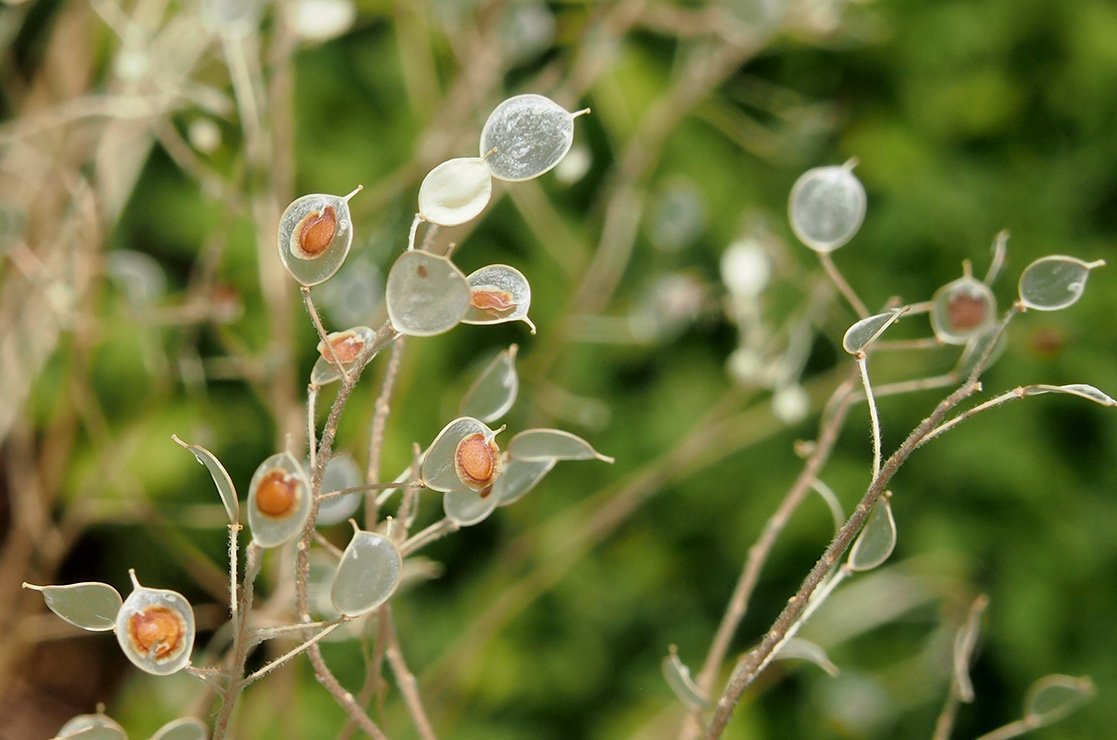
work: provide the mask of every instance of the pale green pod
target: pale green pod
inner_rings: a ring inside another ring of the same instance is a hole
[[[850,165],[813,168],[803,174],[794,185],[789,198],[789,217],[793,232],[806,246],[818,252],[830,252],[846,244],[858,231],[863,221],[866,210],[866,196],[863,186],[853,173]]]
[[[418,206],[421,217],[428,222],[444,226],[453,226],[465,223],[477,217],[490,201],[492,188],[492,173],[483,159],[478,157],[452,159],[438,165],[427,174],[422,183],[418,195]]]
[[[1029,309],[1044,311],[1053,311],[1062,309],[1074,304],[1083,294],[1090,271],[1105,265],[1104,259],[1089,263],[1073,257],[1058,255],[1053,255],[1036,260],[1027,266],[1021,275],[1018,288],[1021,303]]]
[[[669,649],[669,655],[664,658],[661,663],[662,674],[672,691],[689,712],[700,712],[712,706],[710,700],[692,679],[689,668],[684,664],[678,656],[676,647],[672,644]]]
[[[933,332],[938,340],[946,344],[963,345],[972,339],[989,331],[996,321],[997,303],[989,287],[972,277],[964,276],[938,289],[932,299],[932,307],[929,316]]]
[[[532,301],[530,286],[524,275],[514,267],[499,264],[484,267],[472,273],[466,278],[470,291],[470,306],[461,321],[465,324],[495,324],[521,320],[527,324],[534,335],[536,328],[527,315]]]
[[[489,116],[482,130],[480,141],[480,154],[496,178],[508,181],[522,181],[531,179],[543,174],[557,165],[568,152],[573,141],[574,115],[543,95],[523,94],[504,100]]]
[[[369,326],[357,326],[346,330],[327,334],[327,340],[333,348],[332,356],[323,341],[318,343],[319,357],[311,371],[311,383],[318,385],[326,385],[342,378],[338,365],[334,363],[334,356],[341,363],[341,367],[347,370],[362,365],[368,361],[370,355],[375,349],[374,343],[375,333]]]
[[[884,563],[891,556],[897,541],[897,530],[888,499],[882,496],[873,507],[860,533],[852,546],[848,560],[848,567],[855,572],[872,570]]]
[[[455,327],[469,311],[471,292],[465,277],[457,267],[447,258],[416,250],[403,252],[392,266],[387,279],[385,295],[389,319],[398,333],[413,336],[431,336],[446,332]]]
[[[195,636],[195,622],[192,607],[182,594],[168,590],[147,588],[140,585],[134,573],[130,572],[135,587],[118,612],[115,627],[116,636],[123,652],[134,665],[153,675],[169,675],[186,667],[189,663]]]
[[[461,490],[468,487],[459,474],[458,451],[463,441],[478,435],[490,440],[496,435],[485,423],[471,417],[459,417],[446,425],[434,439],[424,455],[421,467],[421,474],[423,482],[429,489],[441,491]]]
[[[368,531],[356,531],[350,543],[344,552],[336,570],[331,591],[332,600],[339,613],[348,617],[357,617],[367,613],[381,605],[392,595],[399,583],[402,566],[402,559],[396,546],[389,538],[377,533]]]
[[[773,657],[776,660],[805,660],[815,665],[832,677],[838,675],[840,671],[836,665],[830,660],[825,650],[815,642],[801,638],[796,637],[783,642]]]
[[[458,525],[463,527],[475,525],[485,520],[497,508],[499,501],[491,491],[485,494],[470,489],[446,491],[443,496],[443,509],[446,516]]]
[[[115,628],[117,616],[123,602],[122,598],[117,590],[108,584],[96,582],[86,582],[64,585],[38,586],[24,582],[23,588],[41,592],[46,606],[62,619],[80,628],[91,631],[109,631]]]
[[[898,309],[888,312],[867,317],[856,322],[850,326],[843,337],[842,344],[844,350],[851,355],[856,355],[863,351],[875,341],[894,323],[899,319],[906,309]]]
[[[1037,680],[1029,689],[1024,702],[1025,719],[1034,727],[1047,726],[1067,716],[1094,698],[1097,689],[1089,677],[1076,677],[1058,674],[1052,674]]]
[[[151,740],[206,740],[208,733],[206,725],[196,718],[180,718],[163,725],[151,738]]]
[[[461,416],[474,417],[485,423],[493,422],[503,416],[514,405],[519,389],[519,381],[515,366],[515,359],[519,347],[514,344],[499,353],[480,374],[464,395],[459,410]]]
[[[598,452],[586,441],[568,432],[554,429],[531,429],[518,433],[509,441],[508,452],[513,459],[528,461],[561,460],[586,460],[595,459],[612,464],[613,459]]]
[[[123,728],[116,722],[102,713],[75,716],[67,721],[59,730],[55,736],[55,740],[127,740],[127,735]]]
[[[289,452],[283,452],[269,457],[259,465],[250,483],[248,499],[248,521],[254,543],[266,548],[279,546],[295,538],[301,531],[308,519],[311,507],[310,484],[302,467]]]
[[[533,489],[557,464],[557,460],[552,457],[540,460],[530,460],[510,459],[505,463],[501,475],[493,485],[492,495],[498,502],[500,506],[509,505],[519,500]]]
[[[360,468],[350,454],[342,452],[331,456],[324,469],[321,487],[323,493],[331,492],[359,486],[362,481]],[[359,508],[363,495],[361,491],[325,500],[320,503],[317,520],[318,525],[330,525],[345,521]]]
[[[230,476],[218,458],[204,447],[184,442],[176,436],[172,435],[173,440],[193,454],[199,463],[206,467],[209,472],[224,506],[231,524],[239,523],[239,500]]]
[[[284,266],[296,281],[307,287],[322,283],[335,274],[348,255],[352,242],[353,230],[348,201],[352,194],[344,197],[326,194],[314,194],[302,196],[291,203],[281,216],[278,229],[278,250]]]

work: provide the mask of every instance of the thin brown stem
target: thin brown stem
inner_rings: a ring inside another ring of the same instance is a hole
[[[853,309],[859,318],[866,318],[871,314],[865,305],[838,269],[829,252],[818,252],[821,263],[832,281]]]
[[[395,628],[390,605],[384,605],[379,612],[379,618],[386,633],[386,656],[418,733],[423,740],[432,740],[436,737],[429,719],[423,707],[416,680],[405,661]]]
[[[402,361],[404,341],[401,337],[392,347],[382,382],[380,392],[375,403],[369,442],[366,480],[369,485],[365,499],[365,528],[372,531],[378,520],[377,496],[373,495],[373,486],[379,483],[385,431],[390,410],[390,401]]]

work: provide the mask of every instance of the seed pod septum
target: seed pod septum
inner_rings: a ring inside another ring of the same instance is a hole
[[[494,438],[496,433],[489,435],[479,432],[475,432],[464,437],[457,445],[454,456],[455,471],[463,484],[472,490],[480,492],[483,496],[487,495],[502,469],[502,457],[501,452]]]
[[[309,213],[301,219],[292,232],[290,246],[291,252],[303,259],[311,260],[320,257],[332,243],[337,230],[337,215],[333,206],[327,205],[317,211]]]

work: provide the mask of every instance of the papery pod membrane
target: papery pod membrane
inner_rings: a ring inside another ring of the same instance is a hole
[[[187,443],[180,439],[176,435],[172,435],[173,440],[193,454],[199,463],[206,467],[210,474],[231,524],[239,523],[239,500],[231,478],[221,462],[213,453],[198,445]]]
[[[196,718],[180,718],[167,723],[152,736],[150,740],[206,740],[208,733],[206,725]]]
[[[336,570],[331,591],[332,600],[339,613],[348,617],[356,617],[368,613],[388,600],[399,584],[402,566],[402,558],[395,544],[386,536],[371,531],[356,531],[350,543],[344,552]]]
[[[486,162],[481,157],[452,159],[438,165],[428,173],[421,184],[418,196],[418,206],[421,217],[428,222],[444,226],[453,226],[465,223],[477,217],[490,201],[492,188],[492,174]]]
[[[966,276],[953,281],[937,290],[932,299],[932,306],[929,317],[935,337],[944,344],[963,345],[973,338],[989,331],[995,325],[997,305],[991,290],[983,283],[971,277]]]
[[[711,705],[709,698],[700,690],[691,677],[689,668],[678,658],[676,646],[672,645],[668,655],[661,661],[661,669],[668,686],[688,711],[693,712],[700,712],[708,709]]]
[[[535,94],[517,95],[504,101],[489,116],[482,130],[480,141],[480,154],[496,178],[508,181],[528,180],[543,174],[558,164],[569,150],[573,141],[574,116],[549,98]]]
[[[461,416],[473,417],[485,423],[490,423],[502,417],[514,405],[519,389],[519,381],[515,366],[515,358],[519,347],[514,344],[499,353],[480,374],[464,395],[459,410]]]
[[[866,197],[864,189],[860,182],[854,175],[849,165],[814,168],[806,172],[796,182],[789,197],[789,216],[792,229],[797,237],[808,247],[819,252],[830,252],[846,244],[859,230],[866,211]]]
[[[371,353],[375,351],[375,331],[368,326],[357,326],[344,331],[330,333],[326,339],[335,345],[334,354],[346,371],[366,363]],[[311,372],[310,382],[317,385],[325,385],[339,380],[342,376],[338,366],[334,362],[327,349],[320,343],[319,356]]]
[[[389,272],[385,292],[387,311],[393,327],[401,334],[413,336],[431,336],[443,333],[455,327],[469,310],[471,293],[465,277],[447,258],[412,249],[400,255]]]
[[[334,455],[328,460],[323,471],[321,490],[325,493],[361,486],[361,471],[354,459],[347,453],[343,452]],[[356,492],[322,501],[319,506],[317,521],[318,525],[330,525],[346,521],[359,507],[364,494]]]
[[[424,483],[428,488],[440,491],[460,490],[466,487],[456,471],[455,457],[458,446],[465,437],[474,434],[481,434],[491,437],[494,432],[486,425],[473,417],[460,417],[447,424],[437,435],[424,455],[421,467],[421,476]]]
[[[1049,393],[1058,393],[1078,396],[1103,406],[1117,406],[1117,401],[1094,386],[1086,384],[1071,384],[1059,386],[1038,384],[1022,388],[1025,395],[1039,395]]]
[[[1026,720],[1034,723],[1034,727],[1049,725],[1069,715],[1094,698],[1096,691],[1093,681],[1088,677],[1076,677],[1058,674],[1052,674],[1037,680],[1029,689],[1024,702]]]
[[[465,324],[495,324],[520,320],[526,322],[533,334],[536,328],[527,315],[530,307],[531,297],[530,287],[527,280],[521,272],[511,266],[498,264],[484,267],[472,273],[466,278],[470,289],[470,305],[461,321]]]
[[[1055,255],[1038,259],[1027,266],[1021,275],[1018,286],[1021,303],[1029,309],[1044,311],[1055,311],[1068,307],[1076,302],[1083,294],[1090,271],[1105,265],[1104,259],[1089,263],[1076,258],[1062,255]]]
[[[860,533],[852,546],[848,560],[849,568],[855,572],[872,570],[885,562],[893,552],[897,539],[896,524],[887,498],[881,497],[873,507]]]
[[[815,665],[832,677],[837,676],[840,672],[839,668],[831,661],[822,647],[811,641],[797,637],[788,640],[781,645],[774,656],[774,660],[790,660],[795,659],[807,661]]]
[[[280,257],[286,269],[299,284],[309,287],[320,284],[334,275],[346,259],[352,243],[353,229],[347,198],[328,194],[310,194],[298,198],[287,207],[280,219],[277,238]]]
[[[505,464],[500,476],[493,485],[492,498],[496,499],[501,506],[509,505],[519,500],[528,493],[553,469],[557,462],[553,457],[541,460],[527,460],[509,459]]]
[[[102,713],[75,716],[65,723],[55,736],[56,739],[95,740],[127,740],[127,735],[121,726],[116,722]]]
[[[259,465],[250,483],[248,501],[248,520],[253,539],[259,546],[267,548],[279,546],[295,538],[301,531],[308,519],[311,507],[311,487],[303,468],[290,453],[284,452],[271,456]]]
[[[444,514],[458,525],[463,527],[475,525],[485,520],[497,507],[500,502],[491,492],[483,496],[478,491],[467,490],[454,490],[444,493],[443,500]]]
[[[856,322],[848,329],[843,337],[842,344],[844,350],[851,355],[855,355],[863,351],[885,332],[891,325],[895,323],[906,310],[905,308],[867,317]]]
[[[529,461],[562,460],[585,460],[596,459],[604,462],[613,463],[614,459],[597,452],[589,443],[573,434],[561,430],[551,429],[532,429],[518,433],[509,441],[508,450],[513,459]]]
[[[96,582],[86,582],[64,585],[38,586],[24,582],[23,588],[39,591],[43,596],[46,606],[63,620],[80,628],[91,631],[109,631],[114,629],[118,613],[123,603],[122,598],[117,590],[108,584]]]
[[[186,667],[189,663],[195,636],[195,621],[192,607],[182,594],[168,590],[142,587],[132,572],[134,588],[119,610],[115,627],[116,636],[123,652],[134,665],[152,675],[169,675]]]

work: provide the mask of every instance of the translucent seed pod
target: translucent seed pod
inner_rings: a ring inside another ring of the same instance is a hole
[[[1084,291],[1088,276],[1091,270],[1105,265],[1104,259],[1088,263],[1073,257],[1058,255],[1038,259],[1027,266],[1020,277],[1019,286],[1020,301],[1026,308],[1043,311],[1054,311],[1066,308],[1078,301]]]
[[[482,157],[452,159],[442,163],[430,171],[422,182],[418,195],[419,214],[428,222],[444,226],[453,226],[468,222],[478,216],[490,201],[492,188],[492,173]]]
[[[710,699],[697,685],[691,677],[689,667],[684,664],[678,656],[676,646],[671,645],[669,649],[669,655],[662,660],[661,667],[663,676],[671,690],[684,706],[691,712],[701,712],[709,708],[711,704]]]
[[[212,452],[201,446],[187,443],[178,438],[177,435],[172,435],[172,440],[193,454],[198,462],[207,468],[213,480],[226,511],[229,521],[234,524],[239,522],[240,513],[239,508],[239,500],[235,488],[229,475],[221,462]]]
[[[531,300],[531,292],[529,283],[523,274],[515,268],[507,265],[498,264],[484,267],[472,273],[466,278],[470,289],[470,306],[461,322],[469,324],[494,324],[522,320],[529,326],[531,333],[537,332],[535,326],[527,316]]]
[[[997,302],[988,286],[972,277],[964,276],[938,289],[932,299],[932,306],[929,316],[933,332],[938,340],[946,344],[962,345],[991,329],[996,320]]]
[[[323,472],[321,488],[323,492],[337,491],[358,486],[362,483],[360,469],[351,455],[343,452],[333,455],[327,462]],[[345,521],[359,508],[363,493],[358,492],[321,501],[316,522],[321,525],[330,525]]]
[[[897,541],[897,530],[895,521],[887,498],[882,496],[873,507],[862,529],[850,550],[848,566],[853,572],[861,572],[874,569],[882,564],[891,556]]]
[[[501,103],[489,116],[482,130],[480,141],[480,154],[496,178],[508,181],[524,181],[542,175],[557,165],[569,150],[573,141],[574,118],[589,110],[572,114],[548,98],[533,93],[510,98]]]
[[[790,224],[796,236],[808,247],[819,252],[830,252],[844,245],[856,234],[862,223],[866,209],[866,196],[863,186],[853,173],[851,165],[818,167],[807,171],[795,183],[790,194],[789,205]]]
[[[471,293],[465,277],[449,259],[417,250],[402,253],[389,272],[385,292],[387,311],[392,325],[401,334],[413,336],[432,336],[448,331],[458,324],[469,310]]]
[[[500,474],[502,463],[499,447],[495,443],[495,432],[482,422],[472,417],[460,417],[447,424],[434,439],[424,456],[421,468],[421,474],[424,484],[429,488],[443,492],[468,489],[479,491],[491,486]]]
[[[115,626],[116,635],[121,648],[130,661],[142,670],[155,675],[167,675],[177,672],[188,665],[195,636],[195,623],[193,611],[188,601],[179,593],[168,590],[147,588],[140,585],[133,570],[129,572],[135,587],[119,610]]]
[[[267,548],[279,546],[295,538],[301,531],[309,516],[311,505],[310,484],[302,467],[289,452],[272,455],[259,465],[250,483],[248,499],[248,520],[253,540],[257,545]]]
[[[374,350],[375,332],[368,326],[358,326],[347,330],[328,334],[326,339],[332,348],[332,353],[324,342],[319,342],[317,349],[320,355],[311,372],[311,382],[317,385],[325,385],[336,381],[341,378],[340,368],[332,361],[336,358],[346,370],[366,362],[370,353]]]
[[[77,715],[69,720],[60,728],[55,737],[59,739],[92,740],[127,740],[127,734],[121,726],[103,713]]]
[[[302,196],[291,203],[281,216],[278,231],[278,246],[280,257],[285,267],[295,280],[304,286],[318,285],[334,275],[346,259],[352,243],[353,231],[348,200],[362,188],[358,188],[344,197],[326,194],[314,194]]]
[[[338,565],[331,590],[332,601],[339,613],[348,617],[356,617],[365,614],[381,605],[393,594],[399,583],[402,567],[402,559],[396,545],[387,537],[376,532],[356,530]]]
[[[595,450],[589,443],[573,434],[561,430],[551,429],[533,429],[520,432],[509,441],[508,448],[510,456],[515,460],[533,461],[558,460],[587,460],[594,459],[610,463],[614,462],[614,458],[603,455]]]
[[[444,493],[443,498],[443,508],[445,515],[459,526],[463,527],[475,525],[487,519],[498,506],[499,502],[496,496],[485,494],[480,495],[476,490],[455,490]]]
[[[892,324],[896,322],[907,309],[896,309],[892,311],[867,317],[856,322],[848,329],[843,337],[842,344],[844,350],[852,356],[862,352],[884,333]]]
[[[1025,720],[1032,727],[1041,727],[1049,725],[1069,715],[1094,698],[1097,692],[1092,680],[1088,677],[1076,677],[1060,674],[1052,674],[1036,680],[1028,690],[1024,702],[1024,712]]]
[[[41,592],[46,606],[60,618],[80,628],[91,631],[109,631],[115,628],[117,616],[124,601],[117,590],[108,584],[96,582],[86,582],[64,585],[38,586],[24,582],[21,587]]]
[[[514,405],[519,389],[519,381],[515,366],[515,358],[519,347],[513,343],[507,350],[499,352],[464,394],[459,410],[460,416],[470,416],[489,424],[501,417]]]
[[[493,485],[492,498],[496,500],[501,507],[514,503],[522,498],[528,493],[555,467],[557,460],[550,458],[541,460],[527,460],[509,459],[503,467],[501,475]]]
[[[151,738],[151,740],[206,740],[208,733],[205,724],[195,718],[180,718],[163,725]]]

